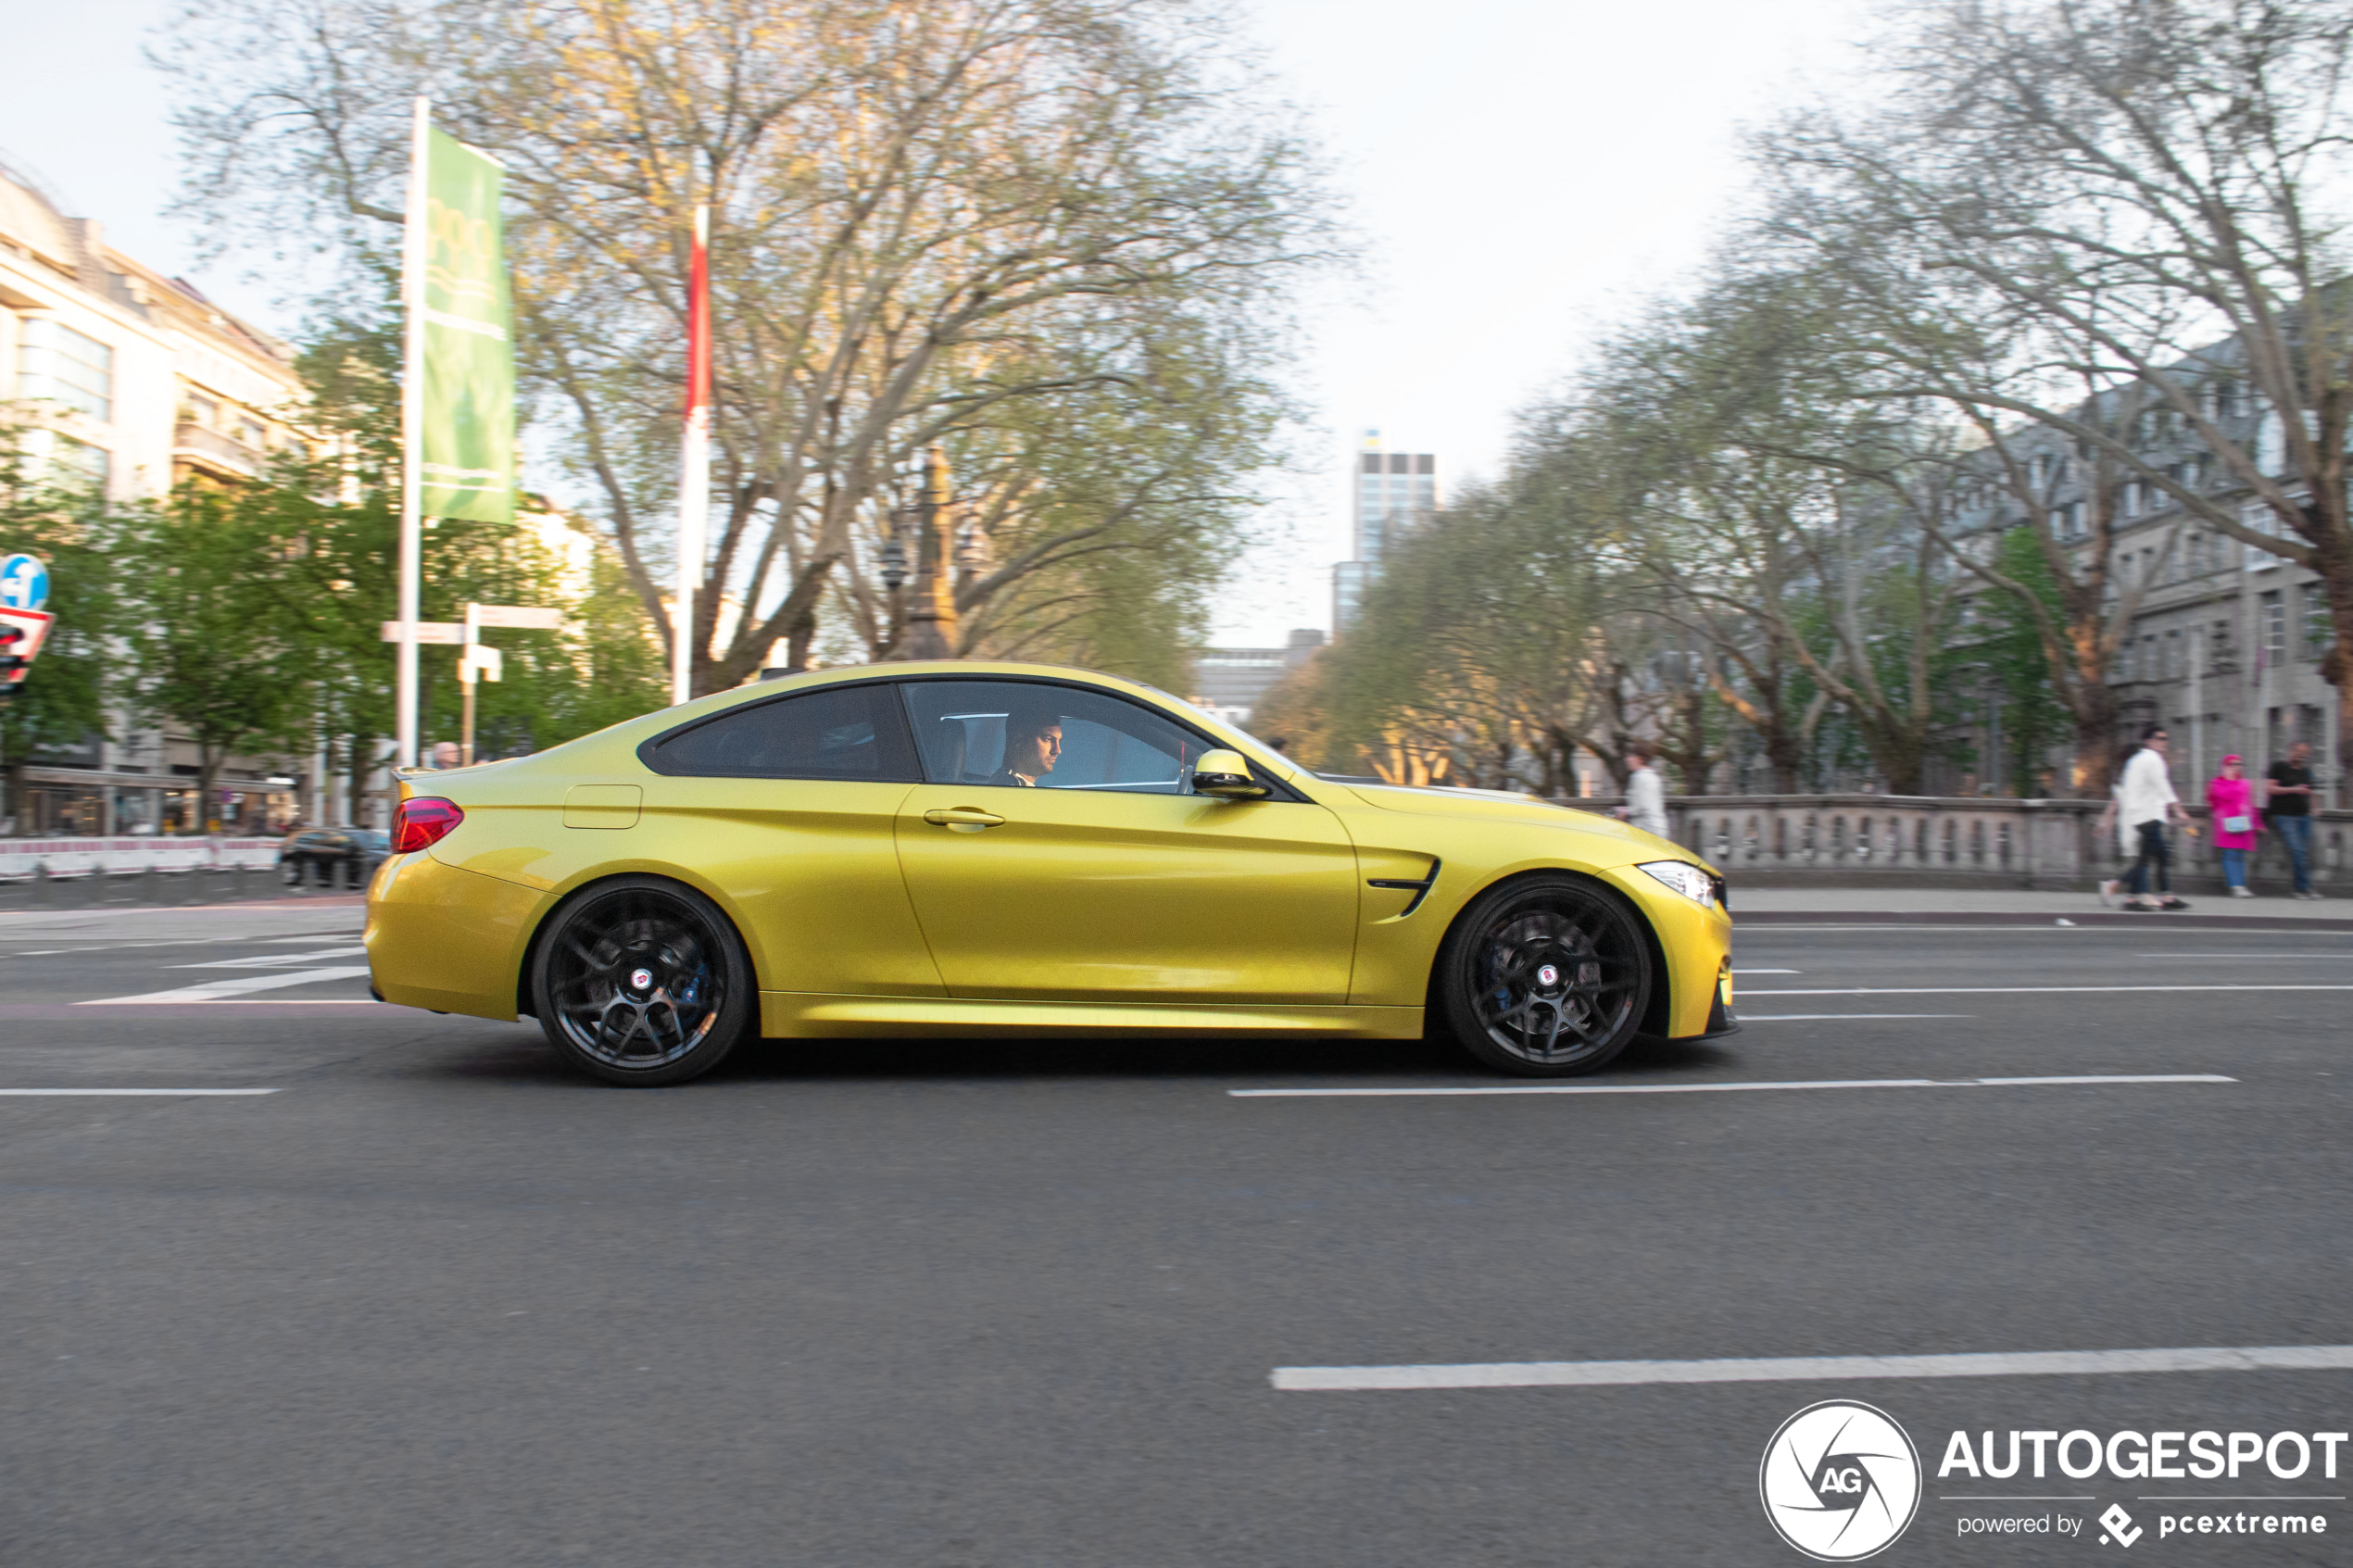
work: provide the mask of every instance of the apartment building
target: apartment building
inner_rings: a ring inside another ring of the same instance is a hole
[[[24,430],[28,455],[59,477],[94,483],[118,501],[157,495],[182,479],[231,483],[261,475],[275,455],[305,441],[296,422],[304,394],[289,345],[219,309],[191,284],[163,275],[107,245],[96,220],[69,216],[31,174],[0,158],[0,415]],[[274,830],[296,818],[305,770],[295,759],[233,759],[213,802],[195,798],[194,749],[177,736],[117,725],[115,736],[41,758],[30,773],[32,798],[17,832],[94,834]]]
[[[2105,500],[2113,517],[2111,605],[2129,592],[2139,596],[2108,675],[2119,700],[2119,724],[2128,741],[2150,721],[2170,726],[2175,786],[2185,799],[2196,799],[2224,754],[2240,754],[2256,778],[2298,739],[2313,746],[2316,770],[2334,798],[2338,788],[2336,692],[2321,675],[2320,661],[2334,640],[2322,586],[2315,572],[2194,521],[2162,486],[2100,471],[2063,436],[2030,426],[2007,438],[2039,504],[2032,520],[2023,515],[1994,454],[1984,454],[1960,496],[1958,533],[1985,548],[1999,531],[2032,521],[2080,554],[2095,547],[2094,509]],[[2259,533],[2277,534],[2277,521],[2200,443],[2182,415],[2129,388],[2084,411],[2131,442],[2138,453],[2177,484],[2213,497]],[[2230,441],[2251,452],[2267,474],[2288,471],[2280,422],[2233,371],[2227,344],[2178,372],[2198,383],[2203,413]],[[2002,749],[1998,713],[1986,712],[1977,725],[1975,750],[1987,759]],[[2044,761],[2059,770],[2067,759],[2057,755]]]

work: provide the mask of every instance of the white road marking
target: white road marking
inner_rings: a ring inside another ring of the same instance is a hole
[[[289,972],[277,972],[207,982],[194,985],[147,994],[86,1000],[74,1005],[133,1005],[171,1004],[208,1001],[251,992],[369,975],[370,970],[365,965],[330,967]]]
[[[287,968],[323,960],[361,955],[367,951],[363,944],[299,953],[268,954],[239,959],[166,966],[170,969],[258,969]]]
[[[1363,1087],[1228,1089],[1231,1098],[1387,1098],[1530,1095],[1599,1095],[1978,1086],[2034,1086],[2174,1084],[2226,1084],[2239,1082],[2229,1075],[2196,1074],[2083,1075],[1949,1079],[1914,1078],[1857,1080],[1776,1081],[1659,1085],[1526,1085],[1403,1087]]]
[[[2154,959],[2217,959],[2297,961],[2311,961],[2353,957],[2353,950],[2339,949],[2296,954],[2274,953],[2183,952],[2141,952],[2133,956]]]
[[[1734,1013],[1734,1022],[1825,1022],[1832,1018],[1977,1018],[1977,1013]]]
[[[171,1098],[211,1098],[265,1096],[282,1092],[276,1088],[0,1088],[0,1097],[12,1098],[161,1097]]]
[[[2056,986],[1876,988],[1806,989],[1743,992],[1743,997],[1779,997],[2070,994],[2108,994],[2221,992],[2353,991],[2353,985],[2259,985],[2215,984],[2181,985],[2151,985]]]
[[[1274,1387],[1286,1392],[1810,1381],[1874,1378],[1932,1378],[2244,1371],[2353,1370],[2353,1345],[2333,1346],[2171,1348],[1897,1356],[1811,1357],[1691,1361],[1645,1361],[1278,1367],[1270,1374]]]
[[[1757,969],[1733,969],[1730,972],[1735,976],[1771,974],[1797,974],[1804,972],[1793,969],[1767,968]]]

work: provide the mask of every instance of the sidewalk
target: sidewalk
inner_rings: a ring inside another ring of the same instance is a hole
[[[1965,888],[1743,887],[1734,876],[1730,897],[1735,923],[1771,924],[1847,922],[1949,924],[2052,923],[2063,918],[2079,925],[2253,922],[2271,928],[2353,930],[2353,899],[2296,900],[2282,897],[2194,897],[2188,911],[2133,914],[2118,907],[2104,908],[2092,893]]]

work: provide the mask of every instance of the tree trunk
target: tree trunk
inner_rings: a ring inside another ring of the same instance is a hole
[[[213,832],[214,815],[218,808],[216,786],[217,772],[222,754],[220,748],[200,740],[198,744],[199,756],[198,796],[196,821],[199,832],[209,837]]]
[[[807,614],[795,623],[788,634],[787,646],[787,664],[798,669],[808,669],[812,645],[818,630],[814,614]]]
[[[347,826],[373,826],[367,808],[366,789],[373,771],[372,750],[375,738],[372,734],[356,733],[347,737],[348,749],[346,760],[348,779],[346,812]]]

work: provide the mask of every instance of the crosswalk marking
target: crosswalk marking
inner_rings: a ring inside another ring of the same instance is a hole
[[[321,960],[352,957],[364,954],[366,949],[363,944],[297,953],[267,954],[245,958],[164,966],[172,969],[220,969],[223,970],[280,969],[316,963]]]
[[[365,976],[371,972],[367,965],[325,967],[289,972],[275,972],[222,979],[154,993],[87,1000],[75,1005],[142,1005],[194,1003],[219,1000],[258,991]]]

